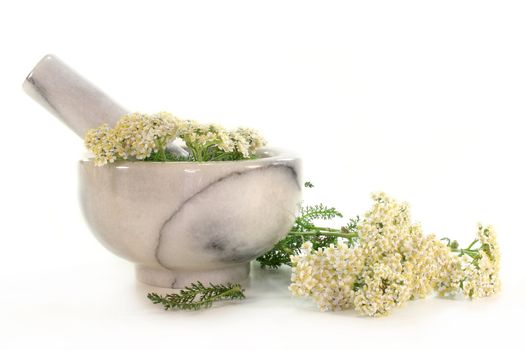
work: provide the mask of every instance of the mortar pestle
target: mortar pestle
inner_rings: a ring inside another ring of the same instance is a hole
[[[37,64],[29,74],[23,84],[25,92],[60,120],[79,136],[83,138],[88,129],[97,127],[104,123],[114,126],[120,117],[129,112],[122,107],[103,92],[72,69],[54,55],[45,55]],[[167,147],[168,151],[181,156],[187,156],[188,152],[174,142]]]
[[[137,280],[147,284],[170,288],[181,288],[193,282],[212,283],[241,282],[248,277],[251,260],[264,253],[285,236],[292,226],[300,199],[300,161],[282,151],[262,148],[254,160],[205,162],[162,162],[120,161],[100,167],[95,166],[92,159],[81,160],[79,164],[79,193],[82,210],[87,222],[97,239],[113,253],[135,263]],[[27,77],[23,85],[26,92],[61,120],[82,138],[86,130],[104,123],[112,125],[127,112],[96,87],[84,79],[54,56],[46,55]],[[185,150],[172,143],[169,150],[183,155]]]

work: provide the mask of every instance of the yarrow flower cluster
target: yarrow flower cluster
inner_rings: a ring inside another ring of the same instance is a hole
[[[206,161],[229,160],[237,160],[253,157],[257,149],[265,145],[265,140],[255,131],[251,129],[241,128],[231,131],[214,124],[201,124],[191,120],[181,120],[166,112],[162,112],[153,115],[134,113],[121,117],[113,129],[106,124],[94,129],[88,130],[85,136],[85,146],[95,155],[95,164],[100,166],[119,160],[131,159],[140,160],[157,160],[161,161],[172,160]],[[166,146],[176,138],[183,139],[190,154],[188,158],[177,158],[166,152]]]
[[[134,113],[121,117],[113,129],[106,124],[104,124],[98,128],[88,130],[85,136],[85,145],[95,156],[95,164],[100,166],[113,162],[118,159],[125,159],[134,158],[140,160],[147,158],[153,153],[163,151],[169,141],[174,139],[176,135],[178,120],[168,113],[163,112],[152,115]]]
[[[265,141],[255,130],[246,128],[240,128],[230,131],[216,124],[203,124],[190,120],[186,120],[181,123],[178,135],[185,143],[189,150],[191,150],[193,158],[198,161],[209,160],[234,160],[252,157],[259,148],[265,145]]]
[[[499,278],[500,260],[500,250],[493,227],[489,226],[485,227],[478,225],[477,237],[466,249],[459,249],[456,242],[450,242],[448,245],[454,253],[460,253],[456,256],[453,256],[448,265],[443,267],[449,271],[445,276],[438,286],[438,291],[443,295],[453,295],[459,292],[471,298],[491,296],[499,291],[501,287],[501,283]]]
[[[411,222],[409,208],[406,203],[399,203],[382,193],[373,195],[374,204],[357,228],[358,237],[356,241],[346,242],[342,239],[336,244],[314,250],[311,242],[304,243],[298,253],[291,256],[292,270],[291,284],[289,288],[293,295],[311,297],[322,310],[337,310],[355,308],[359,313],[371,316],[387,315],[391,310],[402,305],[412,299],[425,297],[435,291],[444,294],[462,294],[471,298],[491,295],[499,291],[499,250],[492,227],[479,227],[477,239],[466,249],[458,249],[456,243],[449,240],[447,244],[433,235],[424,236],[420,226]],[[474,248],[475,244],[479,244],[479,248]]]

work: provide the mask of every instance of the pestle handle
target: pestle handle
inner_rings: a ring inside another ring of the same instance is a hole
[[[113,127],[120,117],[128,113],[128,112],[95,86],[69,67],[54,55],[45,55],[29,74],[23,84],[24,91],[36,101],[57,117],[79,136],[83,139],[87,129],[99,127],[103,122]],[[190,154],[173,140],[167,147],[167,151],[178,156],[186,157]]]
[[[27,94],[57,117],[79,136],[83,138],[88,129],[97,127],[104,123],[114,126],[120,116],[129,113],[95,86],[69,67],[54,55],[45,55],[28,75],[23,84],[23,88]]]

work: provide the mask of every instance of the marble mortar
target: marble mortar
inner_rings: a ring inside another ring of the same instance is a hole
[[[138,280],[144,283],[161,287],[180,288],[197,281],[208,283],[240,282],[248,277],[251,260],[265,252],[286,235],[293,224],[300,199],[299,160],[274,150],[266,150],[260,153],[261,158],[256,160],[209,162],[119,162],[101,167],[95,166],[92,160],[83,160],[79,164],[81,205],[88,223],[97,238],[112,252],[136,264],[136,273]]]
[[[136,264],[137,279],[145,283],[162,287],[181,288],[193,282],[214,283],[239,282],[248,277],[250,261],[271,248],[278,241],[285,236],[293,224],[300,197],[299,160],[280,151],[263,149],[256,160],[213,162],[166,162],[121,161],[96,168],[92,159],[82,160],[79,165],[79,183],[80,201],[86,220],[96,237],[112,252]],[[23,86],[27,93],[82,138],[87,129],[106,123],[113,125],[127,111],[94,85],[53,55],[46,55],[27,76]],[[187,152],[173,142],[168,150],[181,156]]]

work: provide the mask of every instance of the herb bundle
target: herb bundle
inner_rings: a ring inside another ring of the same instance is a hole
[[[85,147],[95,155],[95,165],[101,166],[120,160],[131,159],[149,161],[191,161],[202,162],[207,161],[238,160],[254,158],[256,150],[265,145],[265,140],[254,130],[246,128],[238,128],[234,130],[228,130],[216,124],[203,124],[190,120],[181,120],[166,112],[162,112],[152,115],[137,113],[122,116],[113,129],[105,124],[97,128],[88,130],[85,136]],[[172,154],[167,149],[168,144],[176,139],[184,143],[189,155],[185,157]]]
[[[449,239],[439,240],[433,235],[424,235],[419,224],[412,223],[408,204],[398,202],[382,193],[372,195],[373,205],[361,221],[354,220],[350,238],[346,237],[347,228],[332,233],[338,237],[337,241],[314,246],[314,241],[320,242],[327,235],[326,231],[317,230],[318,236],[303,243],[299,249],[294,248],[290,261],[292,268],[291,284],[289,288],[293,295],[312,298],[322,310],[339,310],[352,308],[362,314],[370,316],[380,316],[389,314],[392,310],[403,305],[410,300],[425,297],[435,292],[444,295],[463,295],[469,298],[489,296],[494,294],[500,289],[499,270],[500,253],[493,228],[479,225],[476,239],[466,249],[458,249],[458,243]]]

